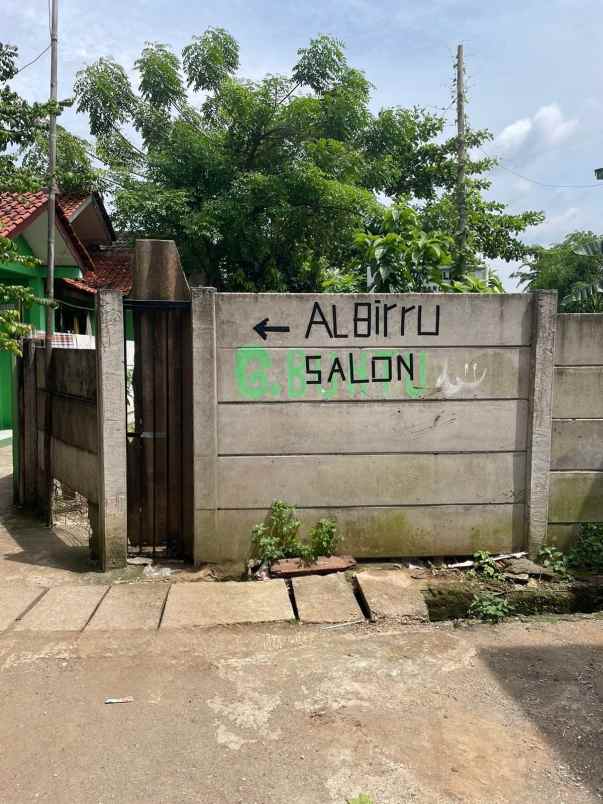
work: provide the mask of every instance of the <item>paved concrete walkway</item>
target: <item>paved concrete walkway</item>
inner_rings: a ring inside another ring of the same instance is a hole
[[[141,566],[130,566],[121,572],[98,573],[88,560],[88,547],[85,535],[76,534],[58,524],[52,530],[12,509],[11,449],[0,449],[0,628],[0,632],[10,630],[36,632],[99,630],[149,630],[282,622],[298,619],[303,623],[339,625],[386,618],[393,622],[427,620],[425,604],[418,584],[402,571],[384,573],[380,576],[363,571],[355,582],[341,574],[295,578],[291,583],[279,579],[252,583],[230,582],[180,582],[171,584],[161,580],[143,581]],[[197,578],[194,573],[180,573],[176,579]]]

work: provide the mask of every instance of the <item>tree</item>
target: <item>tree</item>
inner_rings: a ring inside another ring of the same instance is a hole
[[[378,193],[404,201],[406,195],[423,202],[434,201],[442,190],[452,187],[454,172],[450,145],[438,143],[445,120],[422,109],[382,109],[376,116],[369,111],[370,86],[363,73],[347,64],[342,43],[322,35],[298,52],[298,58],[289,75],[269,75],[257,82],[238,78],[238,43],[223,29],[210,29],[185,47],[180,58],[164,44],[148,43],[137,61],[138,87],[133,88],[122,65],[104,58],[79,73],[75,88],[78,110],[88,114],[98,156],[107,164],[115,190],[116,224],[130,234],[174,238],[178,242],[186,270],[201,272],[203,281],[228,290],[318,290],[336,269],[345,278],[357,260],[356,232],[383,218],[384,211]]]
[[[545,289],[554,289],[558,291],[558,303],[561,310],[568,312],[603,312],[603,254],[601,237],[590,231],[576,231],[568,235],[561,243],[548,247],[534,247],[534,257],[522,266],[519,271],[513,274],[528,290]]]
[[[21,192],[38,189],[42,184],[45,171],[34,171],[31,166],[22,165],[21,152],[33,145],[47,128],[47,117],[52,109],[58,113],[66,104],[50,104],[28,103],[10,88],[9,83],[18,72],[16,64],[18,53],[17,47],[0,43],[0,188],[4,191],[8,190]],[[37,303],[46,304],[45,300],[39,298],[27,287],[0,284],[0,351],[8,351],[15,354],[21,354],[21,338],[30,332],[30,327],[22,322],[22,309]],[[16,262],[33,267],[39,265],[39,260],[19,254],[13,242],[8,238],[0,237],[0,262]]]
[[[427,292],[442,282],[442,270],[450,265],[451,238],[440,233],[426,233],[421,229],[417,213],[407,205],[397,204],[385,209],[365,230],[356,232],[354,240],[357,248],[357,258],[347,273],[331,269],[325,276],[325,289],[332,291],[355,292]]]
[[[462,264],[472,273],[484,266],[486,258],[510,261],[523,260],[535,253],[533,247],[523,242],[519,236],[528,228],[544,221],[543,212],[527,211],[516,214],[508,214],[505,204],[485,198],[483,194],[491,188],[491,181],[485,177],[485,173],[495,166],[497,160],[486,158],[481,160],[467,160],[466,184],[466,216],[467,222],[465,252],[462,256],[457,253],[457,244],[453,244],[451,277],[455,280],[462,280],[462,273],[457,266]],[[426,231],[442,231],[454,236],[458,226],[458,212],[454,190],[445,187],[442,193],[417,206],[422,224]],[[469,147],[478,148],[492,136],[486,131],[469,131],[466,137]],[[445,144],[452,154],[454,139]],[[448,185],[453,180],[450,175]]]
[[[226,290],[318,290],[334,278],[351,284],[357,256],[356,231],[367,230],[384,216],[383,198],[413,207],[419,216],[419,228],[437,238],[439,231],[453,237],[458,226],[450,200],[456,177],[456,140],[441,142],[446,120],[419,107],[382,109],[376,116],[369,109],[371,86],[362,72],[347,64],[342,42],[322,35],[298,51],[296,63],[287,75],[269,75],[256,82],[238,77],[239,51],[237,42],[224,29],[214,28],[193,39],[178,56],[165,44],[147,43],[135,65],[139,84],[134,88],[123,65],[103,58],[79,73],[74,87],[78,110],[88,114],[98,158],[106,164],[114,196],[116,226],[132,235],[175,238],[186,270],[201,273],[200,280]],[[482,176],[493,164],[492,159],[468,159],[466,174],[472,197],[469,226],[472,267],[488,256],[510,259],[527,253],[518,236],[525,227],[542,219],[539,213],[506,216],[503,205],[485,201],[480,194],[490,185]],[[490,136],[486,131],[467,132],[468,149],[476,149]]]
[[[491,268],[488,273],[488,279],[484,280],[472,274],[468,274],[462,280],[454,280],[450,282],[441,282],[441,289],[446,292],[461,293],[496,293],[494,294],[504,293],[504,289],[499,276]]]

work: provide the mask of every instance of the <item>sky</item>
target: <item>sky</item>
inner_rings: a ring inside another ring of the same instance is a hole
[[[599,0],[402,0],[307,0],[303,3],[286,0],[207,0],[203,5],[187,1],[99,0],[95,3],[59,0],[60,24],[59,97],[69,97],[77,71],[102,56],[112,56],[130,70],[146,41],[164,42],[178,51],[209,26],[227,28],[240,43],[242,76],[254,79],[269,73],[287,73],[296,60],[296,51],[321,32],[344,40],[349,64],[363,70],[374,87],[372,107],[421,105],[432,111],[446,110],[447,132],[453,137],[455,108],[451,107],[453,67],[457,43],[464,43],[468,94],[467,115],[472,128],[488,128],[495,138],[484,150],[502,161],[492,173],[492,197],[509,204],[509,211],[543,210],[546,222],[525,232],[526,242],[548,245],[577,229],[589,229],[603,235],[603,181],[596,183],[593,169],[603,166],[603,2]],[[21,64],[27,63],[47,46],[49,39],[47,0],[3,0],[2,40],[19,46]],[[49,57],[48,53],[18,75],[13,86],[28,99],[44,100],[48,94]],[[87,137],[87,119],[70,109],[60,121],[72,131]],[[501,262],[496,267],[509,291],[517,285],[510,275],[518,267]]]

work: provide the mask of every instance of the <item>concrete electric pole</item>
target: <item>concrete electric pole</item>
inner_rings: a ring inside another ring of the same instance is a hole
[[[47,273],[46,293],[48,300],[52,302],[54,297],[55,241],[56,196],[57,192],[56,173],[56,139],[57,117],[55,113],[51,113],[49,120],[48,164],[48,208]],[[50,22],[51,50],[50,102],[57,103],[58,96],[58,0],[51,0],[51,18]],[[54,307],[49,305],[46,308],[46,350],[47,364],[49,364],[52,347],[52,338],[54,331]]]
[[[466,156],[464,96],[464,50],[463,45],[459,44],[457,49],[456,72],[456,83],[457,131],[457,171],[456,194],[458,216],[457,247],[457,259],[456,272],[459,279],[465,273],[466,267],[465,263],[467,234],[466,227],[466,199],[465,168]]]

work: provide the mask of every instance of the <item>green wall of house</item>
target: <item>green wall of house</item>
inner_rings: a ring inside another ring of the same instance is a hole
[[[46,266],[28,267],[12,262],[0,263],[0,284],[28,286],[37,296],[42,298],[45,294]],[[0,430],[12,428],[12,359],[9,354],[0,352]],[[25,311],[24,318],[25,322],[31,325],[33,330],[43,330],[45,326],[45,308],[41,305],[33,305],[30,309]],[[78,267],[70,266],[56,266],[55,271],[56,278],[77,278],[81,276],[81,272]],[[33,252],[24,237],[20,235],[14,239],[18,252],[25,256],[33,256]]]

